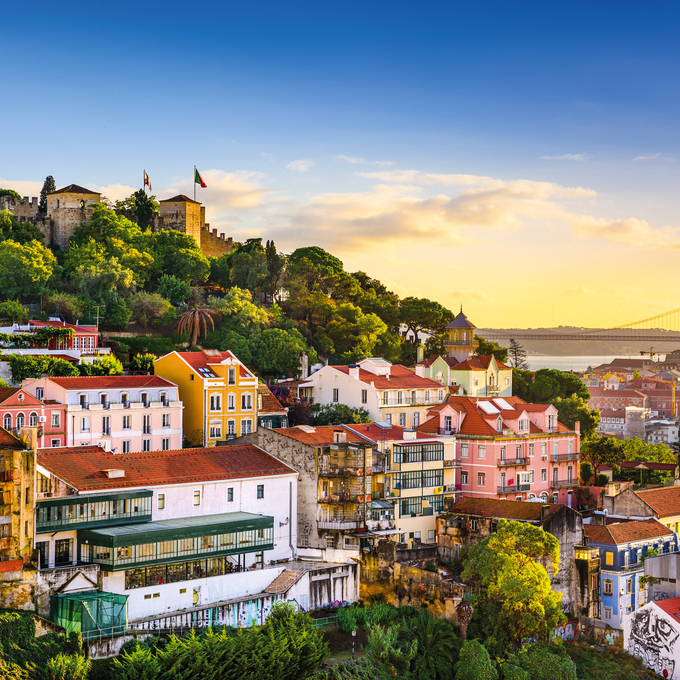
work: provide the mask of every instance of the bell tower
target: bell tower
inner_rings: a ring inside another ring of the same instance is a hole
[[[461,309],[459,314],[455,318],[446,328],[448,330],[449,336],[444,344],[448,352],[449,358],[454,358],[460,362],[470,358],[479,344],[474,338],[474,329],[477,327],[469,321],[463,312],[461,304]]]

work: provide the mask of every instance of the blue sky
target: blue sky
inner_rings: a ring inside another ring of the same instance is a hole
[[[679,7],[678,3],[432,2],[316,2],[261,3],[33,3],[4,10],[2,71],[5,75],[0,116],[4,125],[0,185],[30,193],[50,173],[60,186],[73,182],[100,188],[113,199],[139,187],[142,170],[147,169],[159,197],[192,192],[191,169],[196,163],[210,187],[200,193],[212,225],[239,239],[256,235],[274,239],[285,250],[316,242],[343,258],[349,270],[362,268],[403,294],[425,295],[454,308],[462,302],[479,325],[551,324],[553,304],[562,323],[612,325],[676,307],[674,264],[680,239],[678,105]]]

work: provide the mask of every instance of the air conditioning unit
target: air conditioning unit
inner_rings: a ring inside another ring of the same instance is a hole
[[[542,455],[542,459],[543,461],[547,461],[548,460],[548,456],[546,455]]]
[[[38,419],[40,423],[43,423],[47,421],[47,417],[45,416],[40,416]]]

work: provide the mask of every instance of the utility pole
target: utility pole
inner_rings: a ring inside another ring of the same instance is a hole
[[[96,310],[96,326],[98,332],[99,316],[99,312],[100,308],[105,308],[105,305],[99,305],[94,307]]]

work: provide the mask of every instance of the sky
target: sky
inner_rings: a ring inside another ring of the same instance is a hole
[[[145,169],[160,200],[181,192],[193,197],[192,171],[196,164],[209,188],[196,190],[212,227],[237,240],[260,236],[288,254],[300,246],[319,245],[342,259],[348,272],[363,270],[399,294],[431,298],[456,311],[461,307],[477,327],[615,326],[680,307],[677,260],[680,255],[680,5],[676,2],[401,2],[397,1],[275,2],[27,2],[3,8],[0,185],[34,197],[50,173],[59,187],[74,183],[100,190],[110,199],[123,198],[141,187]]]

